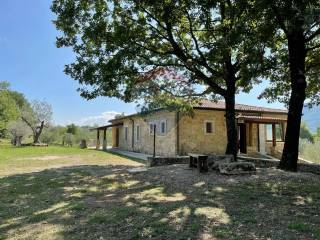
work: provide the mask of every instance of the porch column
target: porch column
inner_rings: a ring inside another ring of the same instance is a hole
[[[107,148],[107,142],[106,133],[107,129],[105,127],[103,134],[104,134],[103,137],[103,150],[106,150]]]
[[[97,134],[96,145],[96,149],[99,150],[100,148],[100,133],[98,128],[97,130]]]
[[[265,132],[265,124],[258,124],[259,132],[259,139],[260,153],[262,154],[266,154],[266,147]]]
[[[276,126],[273,122],[272,127],[272,137],[273,147],[277,146],[276,145]]]

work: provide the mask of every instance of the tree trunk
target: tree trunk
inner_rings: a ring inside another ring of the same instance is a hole
[[[22,141],[22,136],[17,136],[13,137],[12,141],[12,145],[16,147],[21,147],[22,143],[21,145]]]
[[[236,82],[236,78],[233,65],[232,65],[231,61],[231,57],[229,55],[228,60],[225,64],[226,68],[226,73],[225,80],[227,88],[227,90],[225,96],[224,95],[225,101],[225,112],[227,132],[227,143],[226,154],[230,154],[234,156],[234,161],[237,161],[238,143],[238,139],[236,122],[235,103],[235,96],[236,88],[235,84]]]
[[[41,134],[44,127],[44,121],[42,121],[39,127],[38,126],[34,132],[33,141],[34,139],[33,143],[35,144],[36,143],[40,143],[40,139],[39,139]]]
[[[236,125],[235,108],[235,94],[228,94],[225,98],[226,110],[225,108],[226,117],[227,137],[227,143],[226,154],[231,154],[234,156],[234,160],[237,161],[238,143],[237,129]]]
[[[16,145],[17,147],[21,147],[22,143],[22,136],[18,136],[16,140]]]
[[[289,104],[289,108],[285,141],[283,152],[279,167],[282,169],[292,171],[297,171],[297,167],[299,148],[299,139],[301,119],[306,93],[305,93],[307,85],[305,75],[305,59],[306,55],[305,42],[304,35],[302,30],[295,32],[288,37],[289,63],[290,70],[291,90],[291,94]]]

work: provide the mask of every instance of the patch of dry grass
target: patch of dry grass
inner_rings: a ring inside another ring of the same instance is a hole
[[[2,154],[0,154],[0,177],[14,174],[39,171],[51,168],[58,168],[74,166],[89,165],[105,165],[114,166],[118,165],[133,166],[139,166],[144,165],[139,162],[105,152],[88,149],[82,149],[62,147],[57,147],[39,148],[31,147],[15,148],[12,147],[1,149]],[[5,155],[7,158],[1,158],[1,155]],[[17,155],[16,151],[21,152]]]
[[[259,169],[256,175],[236,176],[226,176],[213,172],[201,175],[195,170],[191,170],[185,165],[178,165],[150,168],[147,172],[129,173],[128,169],[142,164],[103,152],[89,151],[85,153],[60,154],[48,153],[48,156],[60,156],[54,159],[41,155],[41,159],[35,156],[19,156],[29,162],[27,166],[19,165],[21,160],[13,159],[19,168],[6,173],[0,180],[0,239],[135,239],[282,239],[320,239],[320,176],[304,173],[288,173],[275,169]],[[47,165],[40,164],[47,161]]]

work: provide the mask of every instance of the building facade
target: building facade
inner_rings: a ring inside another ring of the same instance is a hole
[[[152,112],[148,114],[136,114],[112,120],[110,125],[104,127],[112,127],[112,132],[113,138],[112,147],[124,150],[169,157],[191,153],[212,154],[224,154],[226,149],[227,141],[225,110],[224,102],[213,102],[205,100],[198,106],[194,107],[194,113],[192,117],[176,111],[160,110]],[[263,154],[268,154],[278,157],[283,147],[283,142],[285,134],[287,114],[287,110],[264,108],[246,105],[237,104],[236,107],[239,143],[239,151],[243,153],[252,154],[258,153]]]

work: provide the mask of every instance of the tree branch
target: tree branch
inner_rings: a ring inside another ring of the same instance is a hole
[[[168,17],[166,15],[165,17],[165,21],[167,34],[170,42],[173,48],[173,51],[176,56],[181,59],[181,61],[185,63],[188,70],[194,72],[196,76],[202,80],[207,84],[217,93],[223,96],[225,95],[226,91],[217,84],[213,82],[211,78],[206,75],[201,71],[194,65],[189,61],[194,61],[194,60],[191,56],[187,56],[176,42],[173,36],[171,23],[168,21]]]
[[[307,36],[316,25],[319,24],[316,20],[309,28],[306,32],[305,35],[306,38]]]
[[[308,42],[315,38],[316,36],[320,34],[320,27],[315,31],[310,35],[310,36],[305,39],[305,42]]]
[[[312,47],[310,47],[306,48],[306,51],[311,51],[320,47],[320,43],[318,44],[317,44]]]
[[[282,17],[282,16],[279,12],[276,6],[272,4],[271,3],[271,7],[273,11],[275,14],[277,21],[281,28],[285,33],[287,36],[289,33],[285,25],[284,20]]]
[[[35,132],[35,130],[33,126],[25,117],[21,116],[21,119],[30,127],[33,132],[34,134]]]
[[[179,98],[194,97],[200,97],[208,94],[212,92],[211,88],[209,86],[207,89],[200,93],[195,93],[187,94],[179,95],[175,94],[170,91],[166,89],[161,89],[163,90],[167,93]]]

